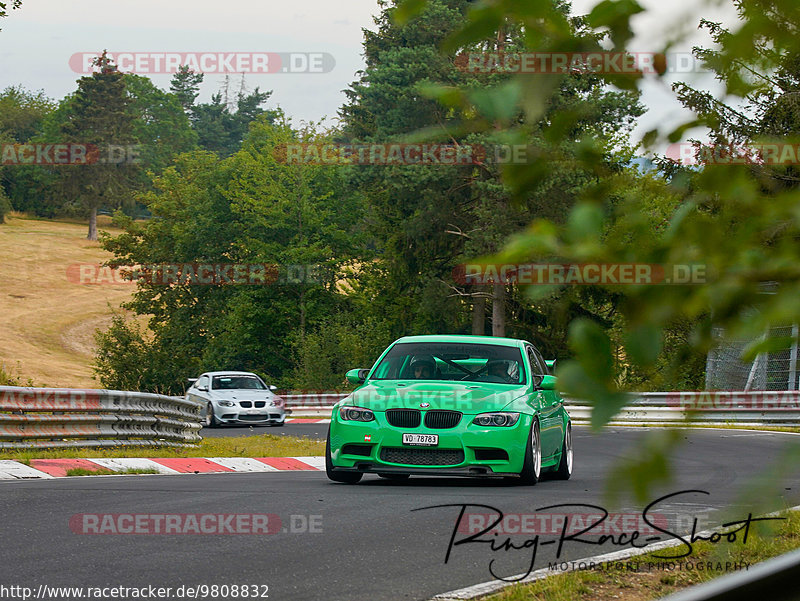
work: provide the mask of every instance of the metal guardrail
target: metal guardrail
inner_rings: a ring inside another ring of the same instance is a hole
[[[675,425],[683,423],[698,423],[706,425],[800,426],[800,391],[754,391],[748,392],[726,391],[701,391],[697,392],[660,392],[632,393],[630,402],[618,412],[612,421],[612,425],[631,424]],[[342,393],[324,393],[307,395],[282,395],[293,416],[330,414],[333,404],[348,395]],[[571,399],[565,399],[564,405],[575,423],[588,423],[591,418],[592,406],[590,402]]]
[[[787,426],[800,426],[800,391],[751,391],[747,392],[731,391],[695,391],[689,392],[658,392],[632,393],[630,402],[616,414],[611,424],[629,424],[642,423],[664,425],[692,422],[708,425]],[[565,401],[565,406],[576,422],[589,421],[591,417],[591,402],[570,399]]]
[[[199,433],[204,413],[200,405],[182,398],[134,392],[98,390],[45,389],[2,386],[0,390],[0,449],[143,446],[172,447],[191,446],[201,440]]]

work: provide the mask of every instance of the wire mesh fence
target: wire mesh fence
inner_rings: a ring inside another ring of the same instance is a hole
[[[732,340],[724,337],[724,331],[718,328],[713,331],[717,343],[707,356],[706,375],[706,390],[798,390],[798,325],[772,327],[767,335],[770,338],[779,338],[792,339],[790,347],[757,355],[754,360],[747,362],[741,359],[743,350],[757,340]]]

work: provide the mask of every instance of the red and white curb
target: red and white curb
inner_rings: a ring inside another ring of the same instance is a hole
[[[298,423],[330,423],[330,419],[300,418],[288,418],[285,420],[288,424],[289,422]]]
[[[135,469],[155,470],[160,474],[186,474],[244,472],[248,473],[294,471],[324,471],[324,457],[307,457],[235,458],[118,458],[68,459],[31,459],[29,465],[10,460],[0,460],[0,480],[42,479],[66,477],[68,470],[79,468],[89,471],[108,470],[119,472]]]

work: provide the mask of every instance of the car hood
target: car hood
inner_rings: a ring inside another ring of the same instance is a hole
[[[275,396],[273,392],[268,390],[241,389],[239,390],[215,390],[211,391],[211,398],[218,400],[270,400]]]
[[[354,392],[343,401],[347,405],[354,405],[379,411],[395,408],[418,409],[437,409],[454,410],[469,414],[500,410],[513,401],[526,393],[526,387],[476,382],[418,382],[410,381],[373,381]]]

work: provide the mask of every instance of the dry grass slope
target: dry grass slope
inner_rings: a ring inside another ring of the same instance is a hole
[[[131,296],[134,286],[122,284],[84,285],[67,280],[67,267],[80,263],[100,264],[111,256],[96,243],[86,240],[86,224],[32,219],[12,214],[0,228],[0,364],[12,375],[31,380],[38,386],[77,387],[99,387],[94,379],[91,364],[94,347],[94,332],[107,326],[110,322],[112,312]],[[101,229],[115,233],[106,219],[100,222]]]

